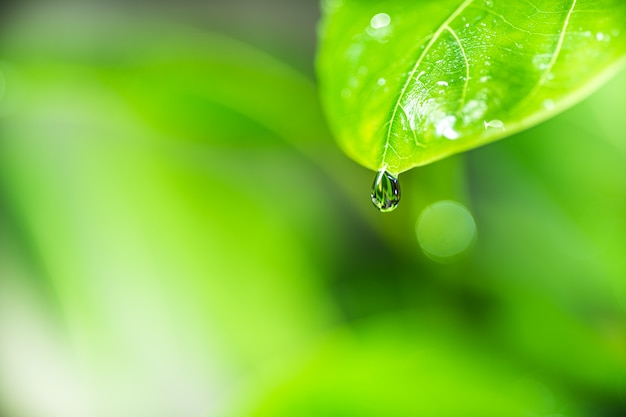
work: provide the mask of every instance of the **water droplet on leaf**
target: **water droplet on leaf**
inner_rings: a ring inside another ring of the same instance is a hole
[[[505,130],[505,126],[503,121],[499,120],[495,119],[497,120],[485,121],[483,122],[485,127],[485,129],[492,128]]]
[[[381,29],[386,27],[390,25],[391,19],[389,15],[385,13],[379,13],[372,17],[372,18],[370,22],[370,26],[374,29]]]
[[[541,71],[543,71],[550,67],[550,63],[552,58],[552,54],[538,54],[533,57],[533,64],[535,68]]]
[[[436,122],[435,128],[437,136],[442,136],[446,138],[451,140],[455,140],[459,138],[460,134],[454,129],[457,119],[453,116],[445,116]]]
[[[383,169],[377,173],[375,180],[372,186],[371,196],[372,202],[377,209],[382,212],[390,212],[397,208],[401,195],[398,179],[389,173],[384,169]]]
[[[553,110],[555,106],[555,105],[554,101],[550,99],[547,99],[543,101],[543,107],[548,110]]]

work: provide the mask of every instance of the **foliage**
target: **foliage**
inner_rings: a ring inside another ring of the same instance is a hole
[[[517,137],[409,172],[403,178],[404,204],[392,215],[380,216],[367,201],[371,172],[342,157],[326,129],[312,80],[282,62],[292,59],[297,48],[271,40],[272,50],[254,35],[242,42],[207,30],[173,23],[164,15],[138,18],[124,9],[110,12],[72,5],[27,9],[3,27],[2,46],[6,91],[0,107],[0,410],[9,417],[212,416],[222,417],[337,416],[618,416],[624,414],[626,367],[626,259],[622,256],[626,233],[625,108],[626,74],[622,73],[586,101]],[[419,215],[449,199],[461,203],[474,218],[478,234],[467,251],[445,259],[423,253],[424,235],[417,241]],[[266,29],[278,33],[286,28],[272,20]]]
[[[342,0],[326,0],[319,66],[322,94],[333,129],[342,148],[356,161],[373,170],[385,168],[395,174],[495,140],[533,126],[580,101],[625,65],[626,57],[626,3],[620,0],[503,1],[483,0],[412,1],[403,0],[384,5],[376,1]]]

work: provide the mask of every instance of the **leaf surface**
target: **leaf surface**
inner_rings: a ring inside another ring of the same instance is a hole
[[[386,2],[347,0],[328,0],[323,5],[324,18],[321,25],[318,67],[322,98],[331,126],[340,145],[347,154],[361,164],[373,170],[385,169],[396,174],[493,141],[530,127],[579,102],[621,69],[626,61],[626,3],[622,0],[489,0],[400,1]]]

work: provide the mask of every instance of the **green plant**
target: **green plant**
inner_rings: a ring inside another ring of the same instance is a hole
[[[580,101],[622,69],[626,60],[626,4],[620,0],[591,1],[571,0],[532,3],[524,0],[497,3],[491,0],[441,1],[398,1],[388,4],[371,1],[327,0],[325,4],[319,67],[322,94],[335,133],[341,146],[353,159],[373,170],[384,169],[395,174],[527,129]]]
[[[626,74],[622,72],[589,99],[514,138],[440,161],[403,174],[404,202],[391,216],[381,216],[368,205],[366,187],[373,173],[342,157],[326,128],[313,81],[287,64],[307,68],[314,58],[294,59],[302,46],[283,34],[265,39],[255,31],[246,39],[248,23],[228,22],[239,41],[212,31],[172,23],[170,13],[130,15],[128,10],[58,4],[26,10],[3,25],[2,49],[6,93],[1,103],[0,180],[0,409],[9,417],[200,416],[460,416],[610,416],[623,414],[626,371],[626,268],[623,237],[626,233],[625,106]],[[453,212],[469,216],[475,225],[472,245],[455,254],[441,249],[438,233],[457,239],[456,231],[439,226]],[[280,33],[280,17],[263,25],[268,33]],[[367,18],[356,14],[366,29],[377,10]],[[623,45],[622,35],[611,38],[611,45]]]

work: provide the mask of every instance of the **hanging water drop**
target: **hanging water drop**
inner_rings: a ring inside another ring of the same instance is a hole
[[[401,195],[398,179],[389,173],[385,169],[381,169],[377,174],[374,182],[372,186],[371,198],[374,205],[380,212],[390,212],[397,208]]]

